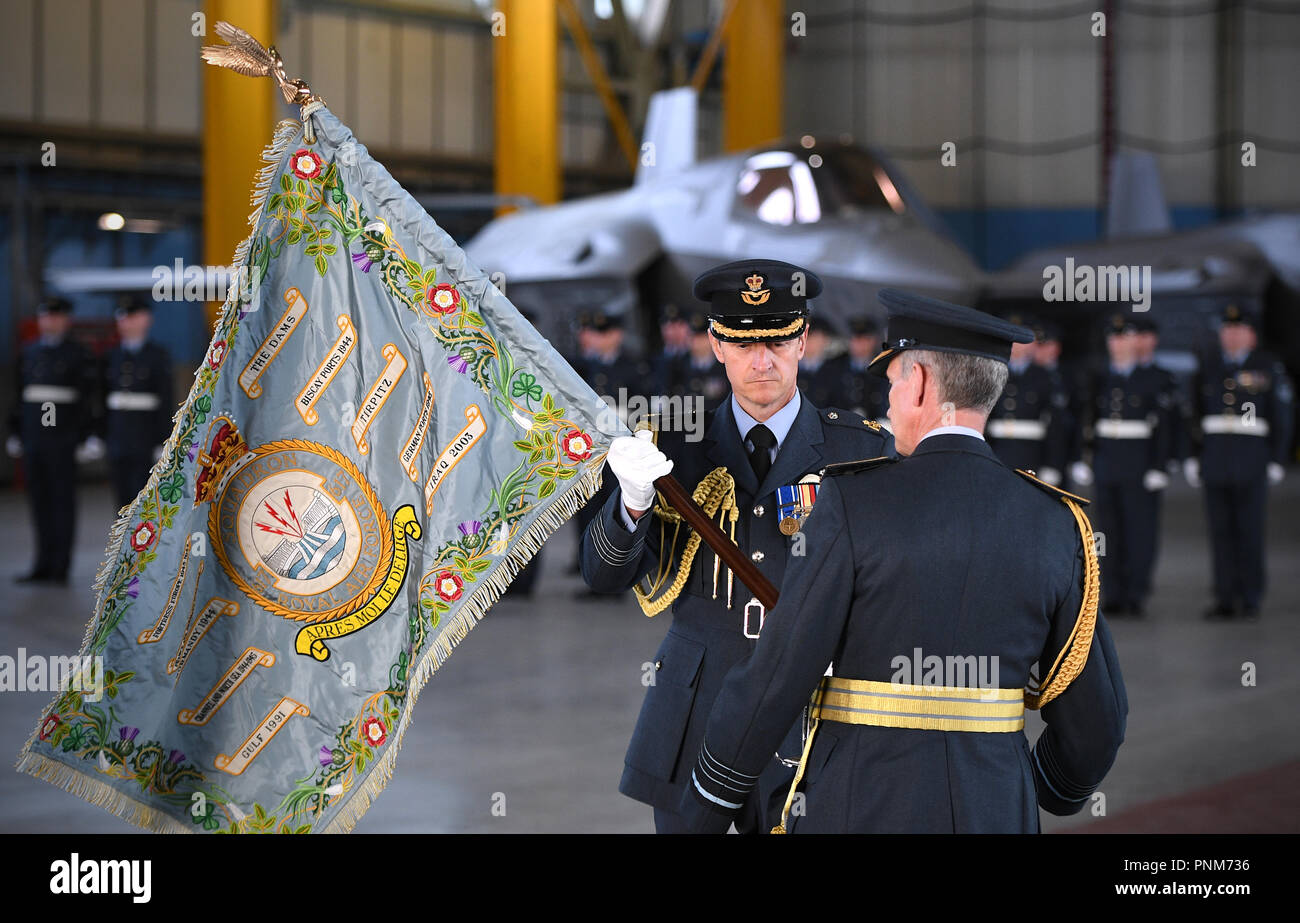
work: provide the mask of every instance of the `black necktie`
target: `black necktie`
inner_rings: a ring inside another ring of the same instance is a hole
[[[770,450],[776,445],[776,439],[772,432],[763,424],[759,423],[750,430],[746,438],[755,446],[750,455],[750,460],[759,484],[762,484],[772,465]]]

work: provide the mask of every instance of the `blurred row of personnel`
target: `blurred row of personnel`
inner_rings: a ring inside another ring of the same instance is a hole
[[[1259,344],[1258,319],[1233,304],[1222,312],[1217,349],[1204,357],[1190,387],[1181,389],[1175,375],[1155,363],[1159,330],[1146,313],[1120,312],[1105,321],[1106,362],[1063,362],[1061,332],[1055,324],[1014,315],[1006,319],[1035,329],[1035,343],[1013,345],[1008,385],[989,419],[986,433],[989,443],[1008,466],[1032,471],[1050,484],[1091,493],[1094,524],[1103,537],[1103,609],[1109,616],[1143,616],[1158,552],[1161,497],[1173,473],[1203,489],[1210,535],[1214,596],[1207,619],[1258,619],[1266,586],[1265,531],[1268,488],[1282,481],[1291,450],[1294,420],[1294,391],[1282,362]],[[701,397],[706,410],[718,405],[729,393],[729,383],[709,341],[707,319],[701,314],[687,315],[668,304],[662,318],[663,351],[652,360],[627,354],[621,318],[596,313],[579,317],[577,354],[570,362],[598,394]],[[800,364],[799,389],[818,407],[844,407],[888,426],[888,383],[866,371],[880,349],[881,331],[873,319],[863,316],[850,319],[846,351],[830,357],[831,336],[813,326]]]
[[[105,459],[118,506],[129,505],[147,482],[151,468],[169,434],[174,410],[171,359],[166,349],[148,339],[153,316],[147,302],[132,297],[120,300],[114,312],[119,342],[102,357],[96,357],[72,335],[73,307],[66,299],[48,298],[37,307],[38,338],[21,349],[5,451],[23,467],[35,536],[35,559],[31,570],[16,578],[21,582],[66,583],[75,536],[77,466]]]

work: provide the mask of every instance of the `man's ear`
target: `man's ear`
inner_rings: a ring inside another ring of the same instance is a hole
[[[798,339],[798,354],[797,358],[802,359],[805,354],[806,345],[810,329],[805,323],[805,327]]]
[[[720,342],[711,331],[708,334],[711,347],[717,361],[725,364],[725,361]]]
[[[914,387],[913,405],[918,408],[925,405],[927,390],[935,387],[936,383],[928,367],[919,362],[914,362],[912,367],[911,374],[915,380]]]

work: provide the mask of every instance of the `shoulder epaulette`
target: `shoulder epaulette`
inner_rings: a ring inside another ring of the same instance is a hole
[[[1015,469],[1016,473],[1037,487],[1054,496],[1067,498],[1085,506],[1090,505],[1090,500],[1049,484],[1036,476],[1033,472],[1022,469]]]
[[[897,457],[889,456],[881,456],[872,458],[836,463],[831,464],[821,469],[819,473],[822,477],[838,475],[854,474],[891,464],[897,461]]]
[[[837,408],[822,408],[819,413],[825,422],[855,429],[867,428],[875,432],[881,432],[884,428],[876,421],[865,418],[854,412]]]

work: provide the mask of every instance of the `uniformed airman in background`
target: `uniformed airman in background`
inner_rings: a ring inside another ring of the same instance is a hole
[[[1052,379],[1053,387],[1065,395],[1065,409],[1060,415],[1064,444],[1064,456],[1067,462],[1081,458],[1081,421],[1085,415],[1085,408],[1091,404],[1091,396],[1087,390],[1091,384],[1086,363],[1078,357],[1063,357],[1062,328],[1051,319],[1040,319],[1034,324],[1035,338],[1034,363],[1047,371]]]
[[[704,409],[711,410],[717,407],[727,395],[730,389],[725,367],[719,362],[714,354],[710,338],[708,317],[700,312],[693,312],[688,320],[691,330],[691,343],[687,360],[678,367],[681,378],[674,380],[671,393],[681,396],[702,397]]]
[[[105,360],[106,439],[109,470],[116,502],[121,507],[131,503],[147,482],[152,465],[158,458],[171,429],[171,420],[176,408],[172,396],[172,364],[168,350],[148,339],[153,317],[149,305],[140,298],[128,297],[120,301],[114,313],[120,342],[108,354]]]
[[[1220,351],[1204,360],[1193,392],[1194,412],[1201,433],[1199,450],[1189,455],[1185,463],[1186,478],[1194,486],[1204,486],[1212,552],[1214,605],[1204,614],[1210,619],[1258,619],[1266,583],[1265,558],[1265,525],[1268,487],[1282,481],[1291,444],[1294,408],[1294,390],[1282,362],[1258,345],[1257,320],[1232,304],[1224,312],[1219,333]]]
[[[1119,313],[1109,320],[1106,333],[1109,366],[1096,380],[1091,390],[1093,397],[1083,429],[1082,450],[1091,454],[1091,464],[1079,459],[1070,466],[1074,482],[1086,486],[1092,483],[1096,524],[1104,539],[1102,606],[1109,615],[1142,617],[1150,590],[1155,558],[1160,493],[1168,486],[1167,462],[1170,456],[1170,397],[1166,376],[1158,369],[1138,367],[1138,329],[1130,313]]]
[[[844,406],[869,419],[875,420],[887,428],[888,422],[887,388],[881,379],[866,372],[871,360],[879,351],[879,327],[868,315],[859,315],[849,319],[848,349],[844,352],[827,360],[813,379],[814,392],[825,396],[826,401]]]
[[[706,545],[688,552],[691,530],[656,498],[655,479],[670,472],[712,514],[716,514],[763,575],[777,585],[799,543],[798,527],[816,502],[817,472],[830,462],[892,454],[892,440],[876,425],[849,411],[817,407],[797,389],[798,362],[806,342],[808,299],[816,297],[822,285],[813,273],[780,261],[750,260],[719,266],[696,279],[694,295],[709,305],[707,334],[716,365],[724,370],[733,392],[715,410],[705,413],[702,441],[687,441],[687,431],[659,432],[657,446],[644,435],[614,439],[606,462],[618,487],[583,533],[581,570],[588,585],[599,592],[621,593],[647,579],[650,585],[638,595],[647,614],[672,606],[671,625],[653,661],[654,671],[626,757],[620,792],[653,806],[657,832],[683,832],[677,810],[710,709],[726,670],[752,651],[765,619],[762,607]],[[741,832],[765,832],[771,827],[800,754],[801,740],[793,717],[754,772],[765,778],[734,819]]]
[[[828,351],[831,341],[829,333],[822,323],[810,320],[805,353],[799,364],[798,385],[801,392],[817,406],[828,406],[832,401],[831,378],[827,375],[829,362]]]
[[[1006,388],[989,415],[986,432],[989,444],[1001,460],[1010,467],[1032,471],[1048,484],[1061,487],[1067,462],[1067,397],[1063,387],[1050,371],[1035,363],[1036,343],[1012,343]],[[1006,320],[1017,326],[1027,325],[1023,316],[1011,315]]]
[[[1031,332],[975,310],[887,289],[879,295],[891,312],[885,349],[873,364],[891,381],[890,408],[900,459],[869,459],[826,467],[817,506],[804,525],[808,552],[786,567],[779,600],[753,653],[729,671],[713,706],[678,813],[693,832],[724,832],[750,795],[784,730],[812,698],[812,726],[798,772],[803,798],[791,787],[782,832],[1039,832],[1039,808],[1064,816],[1082,811],[1108,771],[1124,736],[1128,703],[1111,634],[1097,606],[1098,566],[1083,501],[1001,463],[981,436],[985,420],[1002,391],[1012,342],[1029,341]],[[1025,707],[1040,708],[1046,727],[1031,750],[1023,732]]]
[[[12,411],[7,449],[11,457],[22,458],[36,539],[34,565],[30,571],[16,579],[20,582],[66,583],[75,539],[77,479],[77,463],[99,460],[104,454],[103,442],[95,434],[94,408],[98,406],[96,367],[89,352],[71,336],[72,303],[60,298],[48,298],[37,307],[39,339],[24,347],[18,365],[17,402]]]
[[[624,348],[624,316],[597,311],[580,317],[580,357],[573,367],[598,396],[615,408],[632,408],[632,395],[638,395],[648,403],[654,396],[652,392],[656,385],[649,362],[638,356],[630,355]],[[606,474],[600,487],[575,517],[580,535],[616,487],[614,480]],[[580,566],[575,549],[575,562],[572,571],[576,573]],[[590,599],[592,594],[579,591],[579,598]],[[636,421],[624,420],[630,426]]]

